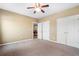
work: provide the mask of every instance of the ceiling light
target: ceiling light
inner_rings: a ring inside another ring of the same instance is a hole
[[[42,10],[39,8],[35,8],[36,11],[39,12]]]

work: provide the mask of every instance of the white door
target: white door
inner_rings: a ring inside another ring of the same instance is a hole
[[[68,45],[79,48],[79,15],[74,15],[76,16],[71,16],[62,18],[57,20],[57,42],[60,43]]]
[[[38,39],[49,40],[50,38],[49,31],[50,33],[49,22],[50,21],[48,21],[44,22],[38,23]]]
[[[63,18],[60,19],[57,19],[57,41],[58,43],[67,44],[67,40],[65,39],[68,39],[68,31],[67,26],[68,26],[67,22],[68,21]]]
[[[38,39],[43,39],[42,36],[42,23],[38,23]]]
[[[71,38],[68,40],[68,45],[79,48],[79,16],[77,15],[72,17],[72,19],[75,19],[73,20],[73,29],[69,31],[72,31],[73,34],[72,34],[73,35],[72,38]],[[71,35],[71,34],[70,35]]]
[[[43,40],[49,40],[50,38],[49,32],[50,30],[49,25],[49,21],[45,21],[47,22],[43,22]]]

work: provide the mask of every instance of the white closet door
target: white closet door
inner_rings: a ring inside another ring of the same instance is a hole
[[[49,21],[45,21],[47,22],[43,22],[43,40],[49,40],[50,38],[49,32],[50,30],[49,25]]]
[[[72,30],[70,30],[70,33],[72,31],[73,34],[72,34],[73,35],[71,39],[68,40],[68,45],[79,48],[79,16],[78,15],[72,17],[72,19],[74,24],[73,24],[73,29]],[[73,19],[74,19],[74,20]],[[73,30],[73,31],[72,30]],[[71,35],[71,34],[70,35]]]
[[[75,47],[79,48],[79,15],[73,15],[75,16],[71,16],[63,18],[57,20],[57,42],[60,43],[64,44]]]
[[[75,28],[74,23],[75,25],[75,20],[73,16],[69,16],[71,17],[65,17],[57,20],[57,42],[59,43],[66,44],[70,45],[70,41],[71,42],[75,40]]]
[[[67,19],[68,23],[67,29],[69,33],[68,34],[67,45],[72,45],[71,41],[72,42],[76,42],[74,41],[75,39],[75,20],[76,20],[74,16],[69,16],[71,17],[67,17],[66,21]]]
[[[38,39],[43,39],[42,36],[42,32],[43,34],[42,29],[42,23],[38,23]]]
[[[59,43],[66,44],[67,42],[66,38],[67,40],[68,38],[68,34],[67,27],[68,23],[67,25],[67,20],[66,20],[63,18],[59,19],[57,19],[57,42]]]

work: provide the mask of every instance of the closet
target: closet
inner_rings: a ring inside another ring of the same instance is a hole
[[[79,48],[79,15],[72,15],[74,16],[70,16],[57,19],[57,42],[60,43],[64,44],[75,47]]]
[[[33,32],[32,36],[33,34],[33,39],[37,39],[38,36],[37,33],[38,24],[37,23],[33,23]]]
[[[49,21],[45,21],[45,22],[38,23],[38,39],[49,40],[50,38],[50,28],[49,23],[50,25]]]

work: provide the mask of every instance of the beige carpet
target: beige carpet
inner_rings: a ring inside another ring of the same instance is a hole
[[[72,47],[60,44],[48,41],[44,40],[28,40],[20,42],[17,43],[9,44],[1,46],[0,47],[0,55],[5,56],[72,56],[70,55],[75,56],[79,56],[79,49],[77,48]]]

